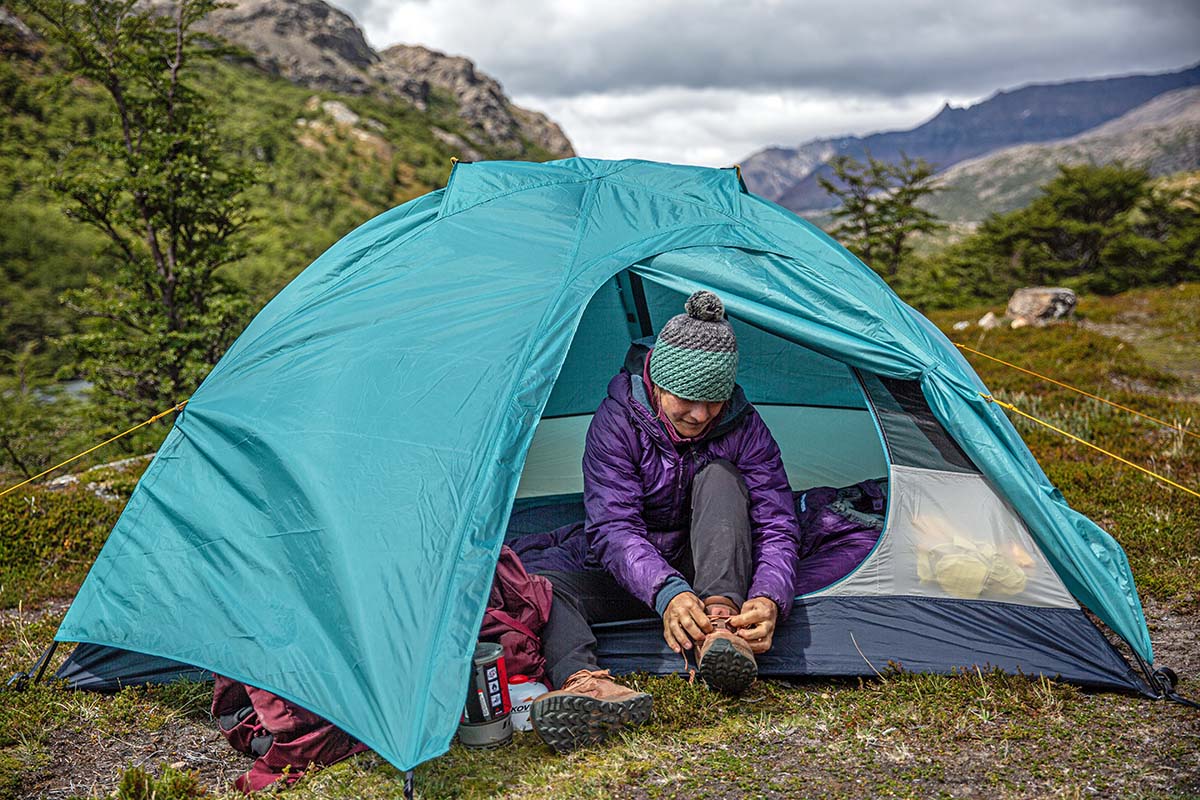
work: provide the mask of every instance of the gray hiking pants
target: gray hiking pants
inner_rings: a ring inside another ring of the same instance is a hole
[[[685,578],[699,597],[725,596],[739,606],[745,602],[752,576],[753,558],[747,489],[741,475],[729,461],[718,460],[709,464],[697,474],[692,487],[692,513],[687,548],[671,563]],[[549,619],[541,634],[547,674],[553,686],[558,687],[572,674],[581,669],[599,669],[595,654],[596,640],[590,628],[593,624],[658,617],[656,612],[623,589],[606,570],[591,570],[583,572],[544,572],[553,585],[553,599]]]

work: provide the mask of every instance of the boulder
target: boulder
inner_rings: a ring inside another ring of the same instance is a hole
[[[6,52],[10,50],[26,50],[39,41],[39,36],[19,18],[3,6],[0,6],[0,52]]]
[[[1069,317],[1073,313],[1077,300],[1075,293],[1070,289],[1059,287],[1027,287],[1016,290],[1010,299],[1007,307],[1006,316],[1014,320],[1014,327],[1021,327],[1025,325],[1042,326],[1052,321]]]
[[[342,125],[353,126],[358,124],[361,117],[346,106],[343,102],[331,100],[321,103],[321,109],[338,124]]]

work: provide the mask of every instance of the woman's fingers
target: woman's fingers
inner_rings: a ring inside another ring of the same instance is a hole
[[[699,629],[700,633],[699,637],[694,637],[697,641],[704,638],[707,633],[711,633],[713,629],[712,623],[701,604],[698,601],[694,606],[690,606],[686,609],[695,625]]]
[[[773,637],[774,621],[766,620],[754,626],[738,630],[737,635],[744,639],[750,646],[752,651],[756,654],[764,653],[770,649]]]
[[[681,624],[684,631],[690,638],[688,645],[690,647],[692,642],[697,642],[701,641],[706,637],[694,618],[690,616],[685,616]]]
[[[759,655],[768,651],[771,646],[771,639],[767,639],[750,642],[750,649],[754,654]]]
[[[663,622],[663,634],[665,642],[674,652],[679,653],[681,648],[674,635],[674,628],[671,617],[665,616]]]
[[[767,610],[759,606],[748,606],[739,614],[729,619],[729,624],[735,627],[742,628],[748,628],[768,620],[770,616]]]

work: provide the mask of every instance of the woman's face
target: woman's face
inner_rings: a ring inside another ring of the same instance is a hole
[[[716,401],[710,402],[686,400],[675,395],[658,386],[655,386],[659,406],[663,414],[670,422],[681,437],[688,438],[700,435],[714,418],[721,412],[724,402]]]

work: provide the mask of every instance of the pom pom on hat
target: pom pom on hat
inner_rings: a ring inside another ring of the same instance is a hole
[[[685,303],[685,313],[671,318],[661,330],[650,358],[650,378],[652,382],[678,397],[693,401],[716,402],[728,400],[733,393],[738,361],[736,337],[725,315],[723,303],[716,294],[706,291],[697,291]]]
[[[723,303],[718,296],[711,292],[701,290],[694,293],[685,303],[685,310],[688,316],[702,321],[715,322],[723,320],[725,316]]]

